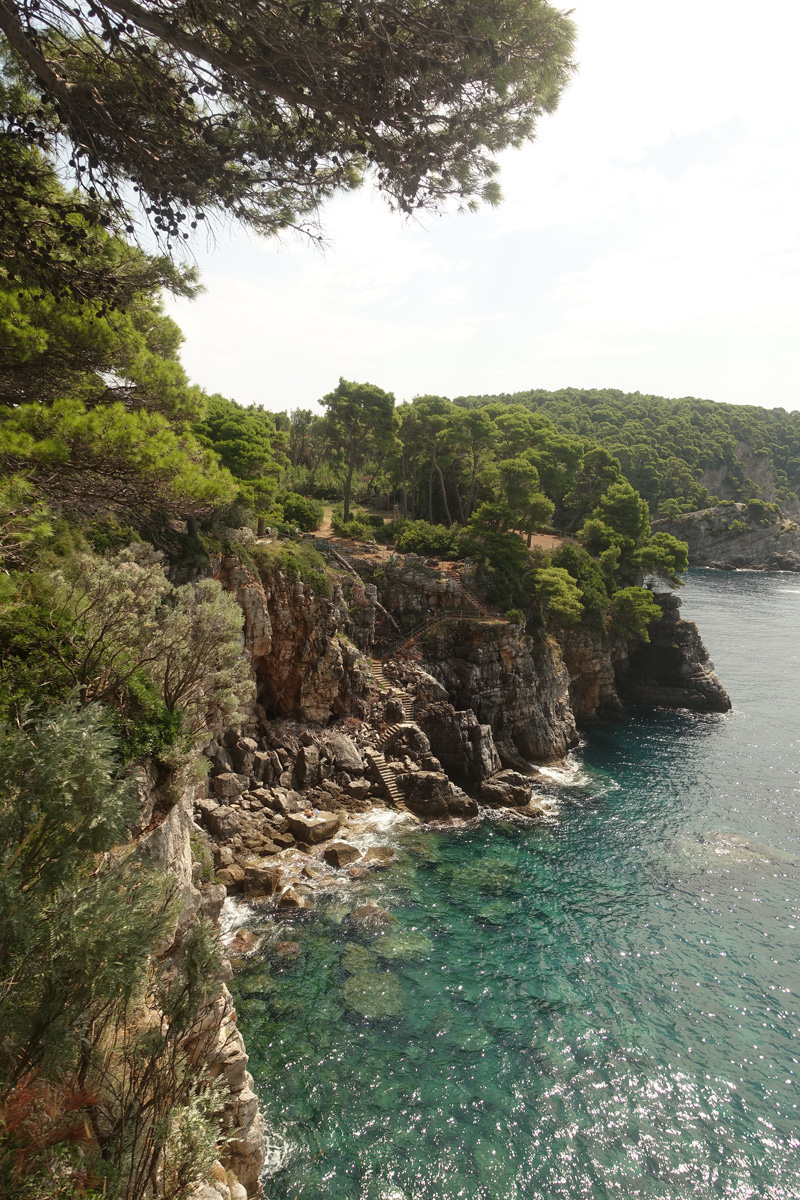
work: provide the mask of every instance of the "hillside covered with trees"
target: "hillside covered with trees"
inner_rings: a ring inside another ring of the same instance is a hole
[[[519,404],[550,419],[561,433],[591,439],[609,450],[619,461],[625,477],[649,503],[652,515],[707,508],[722,499],[741,501],[757,498],[782,503],[796,501],[800,486],[800,413],[779,408],[727,404],[689,397],[673,399],[609,389],[585,390],[566,388],[553,392],[533,390],[507,395],[458,398],[457,403],[471,409],[499,403]],[[775,494],[763,496],[759,483],[748,475],[747,460],[763,457],[770,464]]]

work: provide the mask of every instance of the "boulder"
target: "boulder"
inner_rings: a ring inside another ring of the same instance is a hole
[[[230,755],[226,749],[218,746],[212,758],[213,768],[216,773],[232,772],[233,768],[233,763]]]
[[[212,779],[212,787],[217,796],[225,798],[230,798],[238,796],[248,790],[250,782],[249,774],[247,776],[229,771],[225,771]]]
[[[244,955],[253,951],[259,943],[259,935],[250,930],[244,929],[240,929],[234,935],[229,943],[227,948],[230,953],[234,955]]]
[[[244,868],[243,888],[245,899],[252,899],[272,896],[278,890],[282,876],[280,867],[272,865],[249,865]]]
[[[255,754],[258,750],[258,744],[252,739],[243,737],[238,739],[231,753],[235,770],[240,773],[249,777],[252,772]]]
[[[336,768],[352,775],[362,775],[365,767],[355,744],[348,736],[340,733],[327,733],[324,746],[328,756],[333,762]]]
[[[406,803],[409,809],[427,821],[440,819],[448,817],[471,818],[478,815],[478,803],[449,781],[444,773],[419,771],[399,777],[399,781],[405,792]]]
[[[361,856],[360,851],[354,846],[345,842],[339,841],[334,842],[327,846],[324,852],[325,861],[335,868],[341,868],[358,860]]]
[[[344,784],[343,789],[346,794],[352,798],[359,800],[363,800],[368,797],[372,789],[371,785],[368,780],[363,778],[349,780]]]
[[[194,806],[195,810],[202,820],[206,820],[208,814],[220,807],[218,801],[211,799],[201,799],[194,802]]]
[[[231,866],[224,868],[218,872],[216,878],[218,883],[223,884],[226,888],[227,894],[233,894],[241,892],[243,888],[245,869],[234,862]]]
[[[227,892],[226,887],[219,883],[209,883],[202,885],[199,913],[212,921],[216,921],[220,916]]]
[[[291,887],[287,887],[278,898],[277,907],[281,911],[294,910],[309,909],[313,908],[313,903],[309,897],[301,895]]]
[[[405,721],[405,710],[401,701],[395,697],[390,697],[385,704],[383,716],[386,724],[390,726]]]
[[[213,835],[227,841],[241,830],[241,819],[239,813],[230,806],[220,806],[206,815],[206,823],[208,828]]]
[[[270,836],[273,843],[281,849],[286,849],[295,844],[295,839],[291,833],[282,831],[271,832]]]
[[[340,815],[327,812],[315,811],[312,816],[307,816],[303,813],[293,813],[287,817],[289,832],[299,841],[312,844],[316,844],[329,839],[338,831],[341,821]]]
[[[498,772],[489,779],[482,783],[480,789],[480,799],[488,805],[506,807],[519,807],[527,805],[531,798],[531,783],[529,778],[519,772],[510,769]]]
[[[213,849],[214,866],[219,870],[232,865],[235,860],[233,850],[228,845],[215,845]]]
[[[272,770],[271,757],[269,752],[257,750],[254,754],[251,770],[252,777],[258,781],[263,782],[269,782],[272,777]]]
[[[295,763],[295,774],[300,784],[304,786],[312,786],[320,782],[320,757],[318,748],[313,745],[302,745]]]

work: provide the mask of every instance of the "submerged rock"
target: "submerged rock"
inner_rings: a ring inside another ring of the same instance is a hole
[[[358,907],[350,913],[350,920],[356,925],[363,928],[379,928],[397,923],[396,918],[385,909],[373,903],[369,903]]]
[[[369,1019],[384,1019],[401,1015],[404,1005],[403,992],[397,979],[389,973],[362,972],[351,976],[344,984],[343,999],[346,1007]]]
[[[391,847],[378,846],[376,847],[370,847],[363,856],[362,862],[364,866],[377,867],[385,867],[397,860],[397,854]]]

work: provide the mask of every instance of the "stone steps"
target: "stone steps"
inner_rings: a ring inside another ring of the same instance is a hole
[[[406,720],[410,722],[414,720],[416,699],[407,689],[391,682],[385,674],[381,661],[373,657],[370,661],[373,675],[376,681],[391,691],[393,698],[400,701]],[[383,736],[382,741],[386,739],[398,726],[394,724]]]
[[[482,619],[488,619],[494,616],[485,604],[471,589],[462,582],[460,585],[462,593],[465,597],[476,610]]]
[[[383,754],[379,751],[367,750],[366,756],[375,768],[382,782],[393,807],[401,811],[410,812],[396,783],[394,775]]]

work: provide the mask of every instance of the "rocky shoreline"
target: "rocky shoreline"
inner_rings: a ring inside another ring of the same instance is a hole
[[[476,821],[489,809],[523,821],[538,821],[554,812],[553,783],[538,767],[559,762],[578,741],[578,724],[620,715],[626,702],[722,712],[731,706],[694,625],[680,620],[678,597],[659,596],[664,615],[646,645],[629,645],[583,629],[533,641],[515,624],[482,610],[452,573],[412,555],[376,565],[367,551],[333,581],[330,598],[276,569],[264,574],[233,555],[212,562],[213,573],[237,597],[244,615],[244,636],[258,696],[246,724],[220,731],[201,751],[207,777],[190,787],[145,840],[148,851],[175,876],[184,899],[185,926],[201,915],[212,921],[221,939],[223,905],[241,900],[277,914],[301,913],[313,907],[317,893],[342,887],[392,863],[395,851],[380,843],[378,813],[433,828]],[[214,1034],[203,1068],[228,1088],[220,1116],[228,1141],[224,1159],[196,1195],[203,1200],[240,1200],[257,1194],[264,1157],[264,1129],[226,981],[233,977],[230,960],[224,960],[218,997],[203,1019]],[[243,931],[228,939],[225,954],[235,959],[254,950],[253,936]],[[400,630],[406,635],[394,651],[378,658],[373,648]],[[408,638],[422,616],[426,627],[421,635]],[[352,919],[370,921],[376,916],[366,911]]]
[[[800,529],[796,512],[783,511],[762,516],[751,512],[747,504],[729,502],[708,509],[682,514],[674,518],[653,521],[653,532],[667,532],[688,544],[690,565],[722,569],[741,569],[765,571],[800,571]]]

